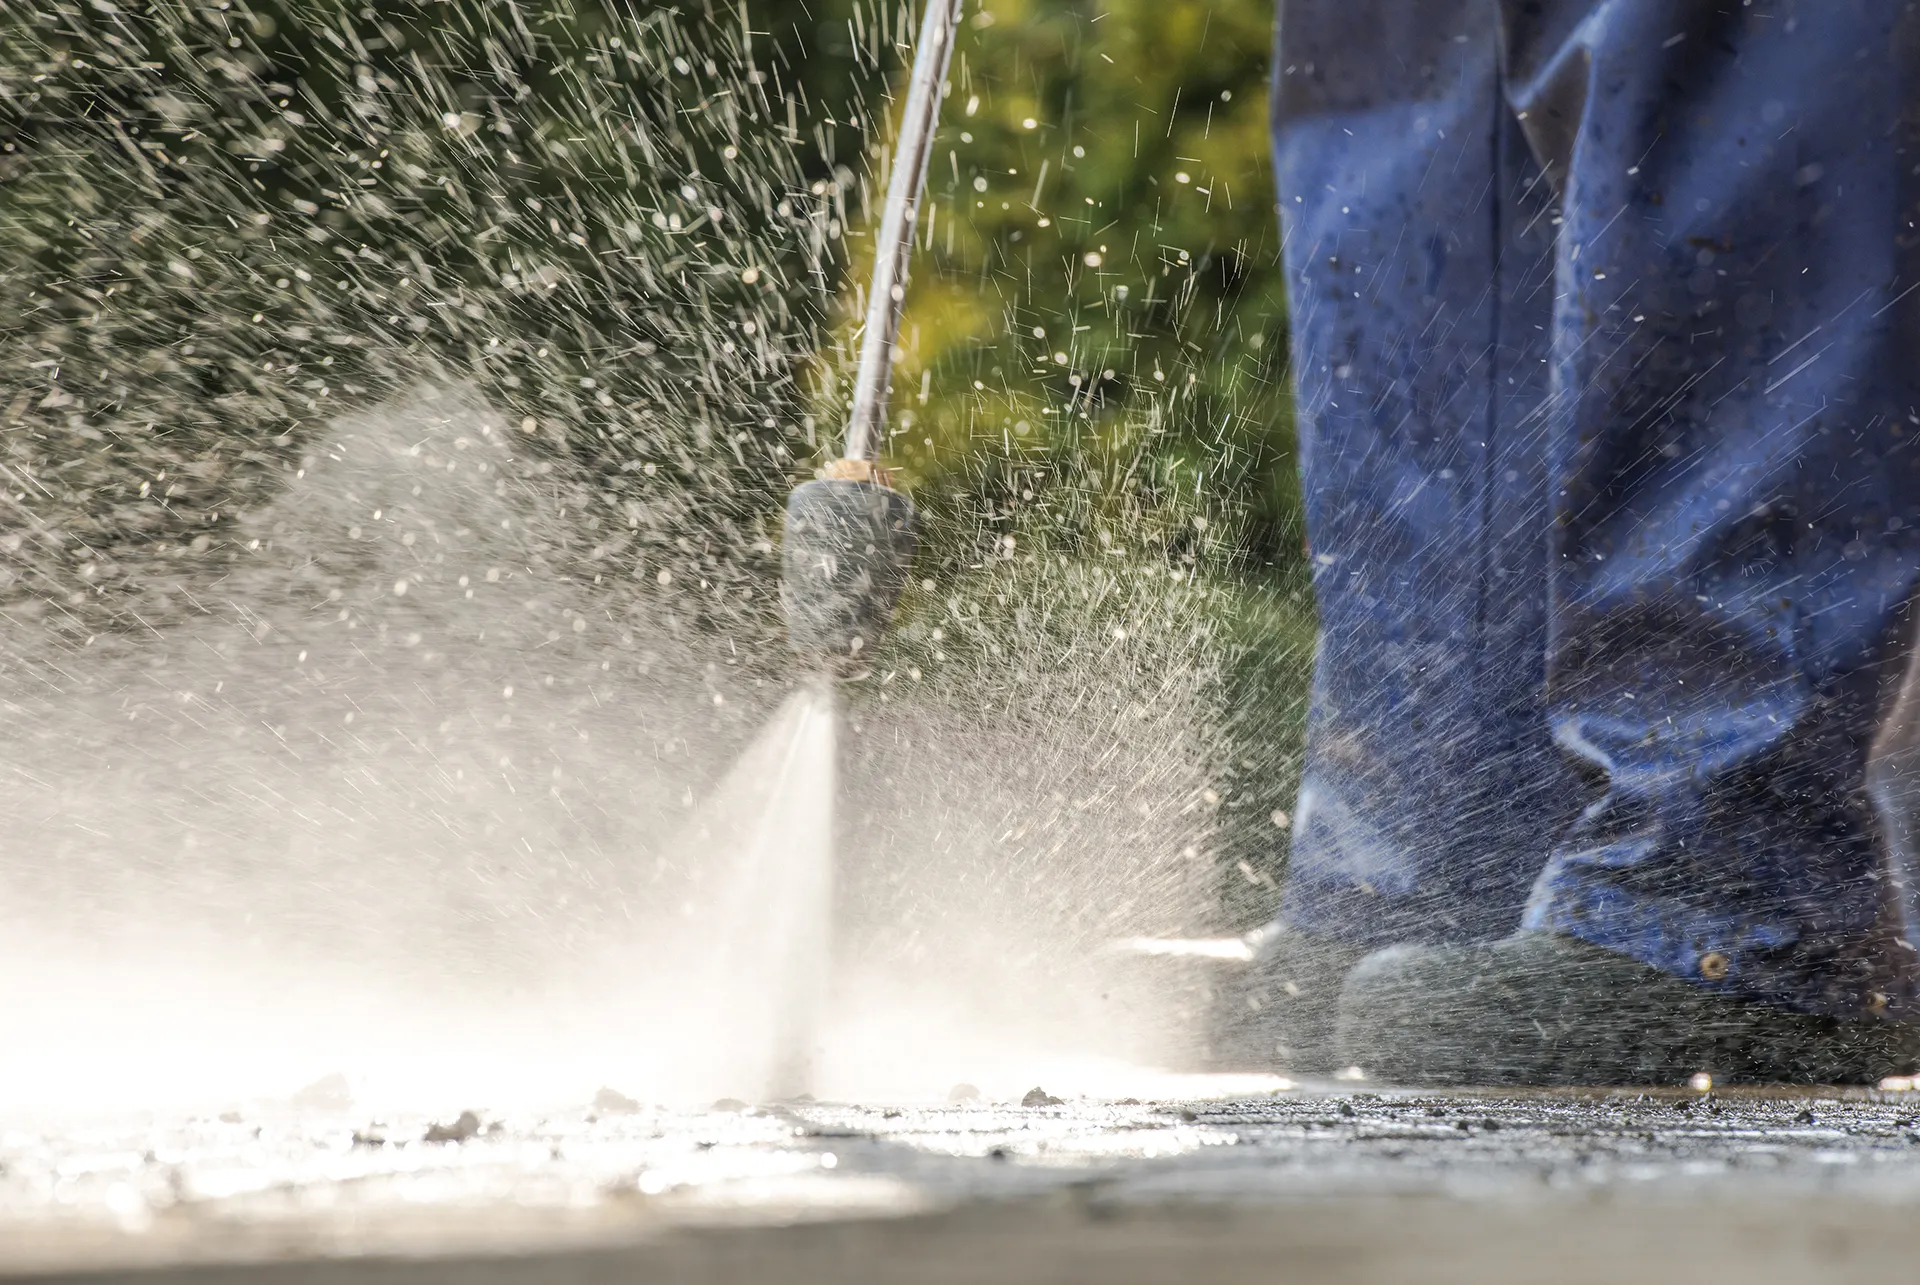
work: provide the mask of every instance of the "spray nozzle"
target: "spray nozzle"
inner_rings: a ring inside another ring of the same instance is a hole
[[[783,599],[786,608],[790,643],[795,651],[832,663],[857,662],[878,640],[906,583],[915,546],[915,512],[908,498],[886,484],[885,473],[864,460],[840,460],[824,469],[820,478],[797,487],[789,497],[785,515]]]
[[[914,509],[872,462],[880,442],[918,205],[924,184],[960,6],[956,0],[928,0],[923,16],[880,224],[874,240],[875,258],[842,458],[791,493],[786,510],[783,594],[793,649],[839,668],[856,663],[878,639],[906,582],[914,548]]]

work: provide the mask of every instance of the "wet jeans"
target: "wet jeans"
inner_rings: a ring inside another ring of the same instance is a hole
[[[1321,626],[1307,752],[1282,920],[1360,944],[1481,940],[1530,926],[1565,932],[1714,988],[1813,1013],[1920,1017],[1919,915],[1903,799],[1920,750],[1920,683],[1907,683],[1920,548],[1920,10],[1904,0],[1281,0],[1273,106],[1308,529]]]

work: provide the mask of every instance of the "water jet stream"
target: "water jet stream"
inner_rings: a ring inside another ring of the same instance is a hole
[[[705,804],[690,838],[705,847],[706,868],[715,879],[712,931],[699,1007],[712,1015],[711,1046],[727,1063],[714,1071],[739,1092],[765,1099],[795,1096],[809,1089],[831,966],[832,828],[837,720],[835,692],[829,681],[815,680],[795,691]]]

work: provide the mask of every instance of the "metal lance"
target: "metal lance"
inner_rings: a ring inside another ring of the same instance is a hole
[[[956,0],[930,0],[921,25],[879,230],[843,455],[789,495],[785,519],[783,593],[792,648],[832,667],[857,664],[861,653],[878,640],[905,585],[914,550],[915,510],[875,464],[884,427],[897,336],[916,224],[957,25]]]

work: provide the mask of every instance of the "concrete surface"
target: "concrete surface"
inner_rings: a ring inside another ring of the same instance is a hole
[[[356,1119],[351,1109],[231,1113],[224,1117],[0,1130],[0,1272],[22,1279],[322,1283],[833,1280],[851,1282],[1279,1280],[1307,1282],[1438,1281],[1882,1281],[1920,1276],[1920,1094],[1870,1091],[1432,1094],[1325,1085],[1220,1100],[889,1108],[806,1103],[753,1110],[588,1109],[467,1122],[465,1141],[422,1141],[437,1119]]]

